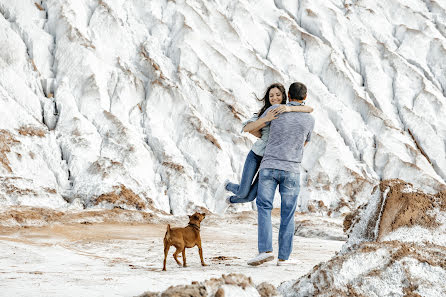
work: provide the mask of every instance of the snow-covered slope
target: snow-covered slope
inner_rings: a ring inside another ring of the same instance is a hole
[[[181,0],[122,1],[116,0],[0,0],[0,204],[77,208],[114,205],[126,208],[147,209],[153,207],[176,214],[188,212],[198,206],[214,209],[213,192],[224,178],[238,179],[253,138],[240,134],[241,122],[261,107],[252,94],[260,95],[271,82],[282,82],[287,86],[294,81],[304,82],[309,88],[308,104],[315,108],[316,125],[311,144],[307,146],[302,167],[301,210],[345,213],[366,201],[381,179],[400,178],[429,193],[445,187],[446,163],[446,2],[437,0],[328,1],[324,0],[229,1]],[[246,204],[236,209],[250,208]]]

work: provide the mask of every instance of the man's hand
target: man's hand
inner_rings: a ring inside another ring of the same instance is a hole
[[[260,137],[262,136],[260,131],[259,130],[257,131],[248,132],[258,138],[262,138]]]

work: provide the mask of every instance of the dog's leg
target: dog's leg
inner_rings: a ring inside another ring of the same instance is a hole
[[[181,266],[181,264],[179,260],[177,258],[178,254],[183,250],[184,250],[184,247],[180,248],[182,247],[176,247],[176,251],[174,252],[173,256],[178,265]]]
[[[201,240],[200,240],[197,245],[198,246],[199,254],[201,261],[202,266],[206,266],[208,265],[204,263],[203,255],[202,250],[201,244]]]
[[[187,267],[186,262],[185,248],[184,247],[182,252],[183,262],[183,267]]]
[[[167,241],[164,241],[164,256],[163,267],[163,271],[166,271],[166,261],[169,249],[170,249],[170,244],[167,243]]]

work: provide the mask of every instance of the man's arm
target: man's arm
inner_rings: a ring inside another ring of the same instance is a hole
[[[266,122],[265,118],[261,118],[253,122],[248,123],[243,129],[243,132],[248,132],[252,134],[253,132],[257,132],[261,129],[266,126]]]
[[[274,108],[270,107],[267,111],[266,110],[263,116],[254,122],[248,123],[243,129],[244,132],[248,132],[251,133],[257,131],[258,131],[264,127],[271,121],[277,118],[279,114],[284,112],[276,109],[278,108]]]
[[[314,118],[312,118],[312,124],[311,124],[309,132],[307,134],[306,141],[305,139],[304,147],[306,146],[311,139],[311,135],[314,128],[314,124],[315,124]]]
[[[313,112],[314,109],[312,107],[303,105],[304,106],[293,106],[285,105],[281,105],[277,108],[279,111],[286,112],[300,112],[309,113]]]

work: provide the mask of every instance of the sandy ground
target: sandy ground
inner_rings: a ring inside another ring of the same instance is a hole
[[[178,267],[172,257],[173,247],[169,254],[166,272],[161,271],[163,256],[163,240],[166,224],[75,224],[69,225],[55,224],[45,227],[32,227],[17,229],[0,229],[0,296],[135,296],[147,291],[155,292],[164,290],[172,285],[189,284],[193,281],[200,281],[230,273],[242,273],[253,278],[255,285],[265,281],[277,286],[284,281],[298,278],[310,271],[313,266],[332,257],[345,241],[322,238],[296,236],[291,257],[295,265],[277,267],[274,261],[258,267],[247,266],[246,261],[257,253],[257,227],[255,223],[255,213],[252,212],[243,217],[226,216],[222,218],[215,216],[209,216],[203,221],[201,230],[205,262],[210,265],[203,268],[200,264],[197,248],[187,249],[186,254],[188,264],[186,268]],[[327,224],[327,218],[296,215],[296,221],[305,222],[306,229],[317,228]],[[277,236],[279,219],[277,215],[273,218],[275,250],[277,252]],[[341,221],[333,219],[329,222],[332,230],[341,229]],[[176,227],[184,226],[188,222],[186,218],[172,223]],[[319,232],[303,232],[314,234],[322,234]]]

